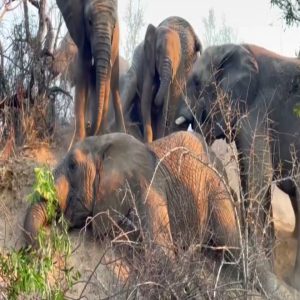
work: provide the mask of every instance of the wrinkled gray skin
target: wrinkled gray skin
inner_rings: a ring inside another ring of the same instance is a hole
[[[168,243],[173,243],[187,247],[196,239],[200,241],[208,225],[208,236],[213,232],[216,244],[224,245],[228,243],[237,248],[239,244],[236,221],[231,199],[223,182],[205,163],[211,163],[218,167],[217,158],[208,152],[206,146],[200,136],[187,132],[179,132],[159,140],[147,146],[130,135],[119,133],[113,133],[95,137],[86,138],[83,142],[77,143],[61,162],[54,171],[55,183],[61,212],[63,212],[71,228],[84,226],[86,218],[108,210],[111,216],[117,223],[136,206],[142,221],[142,229],[150,234],[153,240],[159,240],[165,244],[170,238],[170,231],[173,237]],[[44,209],[44,202],[42,201],[29,208],[25,221],[24,227],[28,235],[28,241],[32,241],[39,227],[47,222]],[[95,233],[101,236],[109,232],[112,225],[106,217],[101,217],[93,223]],[[157,166],[159,159],[163,157],[173,148],[179,148],[172,152]],[[128,187],[132,190],[135,199],[131,199]],[[189,220],[185,220],[184,211],[190,216]],[[194,156],[198,156],[202,161],[197,160]],[[187,155],[187,151],[191,151],[191,155]],[[152,180],[152,187],[148,187]],[[144,197],[148,199],[145,204]]]
[[[262,226],[271,203],[270,189],[266,190],[273,178],[277,180],[277,185],[290,196],[296,218],[295,234],[298,239],[298,246],[294,272],[291,282],[295,287],[300,288],[300,215],[299,180],[294,176],[298,169],[300,144],[300,119],[294,111],[300,100],[300,62],[295,58],[289,58],[278,55],[263,48],[253,45],[236,45],[230,44],[207,48],[194,66],[188,84],[188,97],[195,119],[186,106],[182,108],[180,115],[192,122],[195,130],[203,132],[209,143],[218,138],[227,138],[235,140],[240,156],[241,180],[244,195],[248,193],[251,200],[262,191],[266,192],[260,195],[260,201],[266,212],[260,211],[260,218]],[[226,105],[232,110],[226,116],[226,121],[221,111]],[[225,93],[226,97],[221,101],[217,101],[216,94]],[[292,176],[295,180],[290,180],[288,176]],[[229,129],[233,128],[232,134]]]
[[[88,135],[94,135],[105,129],[107,124],[107,115],[110,89],[113,96],[115,113],[119,128],[122,132],[125,130],[119,93],[119,85],[118,81],[119,75],[119,27],[117,13],[117,0],[56,0],[57,4],[63,16],[71,37],[77,46],[78,50],[78,59],[76,76],[75,109],[76,125],[74,142],[82,139]],[[88,103],[87,98],[88,92],[92,95],[93,99],[90,104],[92,113],[91,127],[90,132],[86,132],[85,123],[85,114]]]
[[[84,226],[87,218],[93,216],[93,230],[96,235],[101,236],[108,234],[113,238],[113,223],[117,223],[126,232],[129,228],[124,220],[137,221],[129,215],[135,208],[139,216],[139,221],[134,225],[143,231],[143,240],[149,239],[171,256],[170,251],[176,246],[186,249],[193,244],[211,242],[215,245],[239,248],[240,244],[236,219],[232,200],[222,180],[207,164],[213,163],[217,168],[216,157],[210,157],[207,147],[200,136],[190,132],[178,132],[156,141],[150,145],[146,145],[129,135],[118,133],[109,134],[96,137],[90,137],[75,145],[57,167],[54,173],[55,177],[55,183],[61,212],[63,212],[71,228]],[[27,240],[30,244],[35,240],[38,230],[47,223],[45,212],[45,202],[41,201],[29,207],[24,224]],[[258,274],[266,289],[266,293],[272,293],[272,299],[294,299],[298,296],[297,292],[288,287],[267,270],[258,268]],[[239,250],[231,250],[235,257],[239,256]],[[137,242],[137,235],[128,236]]]
[[[180,17],[169,17],[162,22],[157,28],[150,24],[147,29],[144,42],[137,47],[133,60],[133,64],[127,79],[127,90],[121,93],[125,103],[132,103],[133,95],[138,95],[141,102],[141,111],[143,124],[144,140],[150,142],[154,139],[161,137],[175,130],[174,120],[176,107],[181,94],[184,90],[187,76],[197,56],[197,52],[201,51],[201,44],[193,29],[189,23]]]

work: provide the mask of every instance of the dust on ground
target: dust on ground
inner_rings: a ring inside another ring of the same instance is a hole
[[[29,204],[26,200],[26,196],[31,192],[31,188],[34,180],[34,174],[33,169],[38,165],[47,164],[52,167],[61,159],[68,148],[72,132],[67,130],[61,131],[54,146],[50,146],[46,144],[38,144],[25,147],[16,157],[4,162],[0,162],[0,249],[8,250],[13,248],[18,249],[22,246],[24,242],[22,238],[22,226],[26,210]],[[70,234],[74,250],[70,263],[82,274],[81,281],[72,288],[71,297],[78,298],[84,294],[87,299],[100,299],[99,290],[103,291],[103,297],[108,296],[112,291],[105,292],[108,281],[114,293],[118,293],[119,286],[117,282],[114,285],[114,278],[110,270],[103,264],[98,264],[104,260],[104,248],[102,247],[88,235],[84,233],[80,235],[76,232]],[[297,244],[295,239],[292,235],[295,220],[293,211],[288,197],[278,189],[274,187],[273,198],[273,211],[275,222],[277,237],[275,253],[275,269],[278,275],[282,278],[286,278],[291,271],[294,264],[296,247]],[[236,165],[232,162],[232,153],[228,148],[224,142],[217,142],[213,147],[217,154],[225,163],[228,176],[233,186],[238,184]],[[87,280],[91,283],[86,287]]]

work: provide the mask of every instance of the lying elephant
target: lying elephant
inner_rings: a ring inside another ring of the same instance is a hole
[[[113,232],[114,224],[125,224],[124,219],[129,218],[132,210],[136,211],[144,237],[148,237],[155,245],[159,245],[164,249],[174,249],[174,246],[185,249],[194,244],[213,242],[214,245],[232,247],[235,258],[240,254],[233,250],[238,249],[240,245],[239,234],[235,212],[231,197],[224,183],[216,170],[209,166],[217,159],[209,153],[205,144],[199,135],[189,132],[178,132],[147,145],[128,135],[121,133],[115,133],[99,136],[90,137],[76,144],[61,162],[54,171],[55,183],[60,208],[71,227],[83,227],[88,217],[94,217],[92,223],[94,234],[102,236]],[[24,224],[27,240],[30,244],[36,237],[38,230],[47,223],[45,211],[45,200],[34,204],[28,209]],[[261,281],[266,282],[272,293],[279,285],[284,288],[284,293],[290,294],[289,288],[278,282],[277,278],[270,276],[269,272],[261,272],[263,277]],[[277,299],[282,299],[281,293]]]
[[[223,182],[209,166],[210,158],[204,144],[194,133],[181,132],[157,141],[149,145],[145,145],[129,135],[119,133],[115,133],[94,137],[90,137],[75,146],[66,156],[54,171],[55,181],[60,208],[64,214],[71,228],[84,226],[86,219],[91,216],[95,216],[100,212],[109,212],[109,217],[104,214],[96,218],[93,223],[93,228],[96,233],[102,235],[109,232],[112,225],[111,220],[118,224],[135,206],[142,223],[142,229],[150,235],[151,239],[167,246],[172,242],[182,246],[188,246],[195,241],[202,241],[205,231],[209,232],[208,240],[213,232],[215,244],[222,245],[239,246],[236,220],[231,199]],[[45,202],[41,201],[31,206],[27,213],[24,226],[28,243],[35,238],[39,228],[47,222],[45,212]],[[128,193],[129,187],[132,192]]]

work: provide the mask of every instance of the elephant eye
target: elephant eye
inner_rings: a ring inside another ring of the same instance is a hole
[[[73,159],[71,159],[68,166],[70,171],[74,172],[76,169],[77,168],[77,164],[75,160]]]
[[[88,19],[89,26],[92,26],[93,24],[93,22],[91,18]]]

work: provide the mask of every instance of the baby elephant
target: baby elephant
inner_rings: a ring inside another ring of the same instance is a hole
[[[70,227],[83,227],[88,217],[94,217],[92,223],[94,233],[101,236],[112,233],[116,224],[123,229],[129,224],[123,220],[134,222],[137,218],[130,220],[133,211],[138,218],[137,225],[142,233],[157,245],[164,246],[168,249],[174,249],[174,246],[185,249],[193,243],[208,242],[212,241],[216,245],[238,248],[239,244],[236,219],[231,197],[218,173],[209,165],[217,159],[208,152],[205,144],[199,135],[188,132],[179,132],[146,145],[129,135],[121,133],[114,133],[101,136],[88,137],[83,141],[76,144],[56,168],[54,172],[56,190],[60,208],[68,222]],[[41,201],[29,207],[24,224],[27,242],[32,243],[35,239],[39,228],[47,223],[45,212],[46,201]]]

